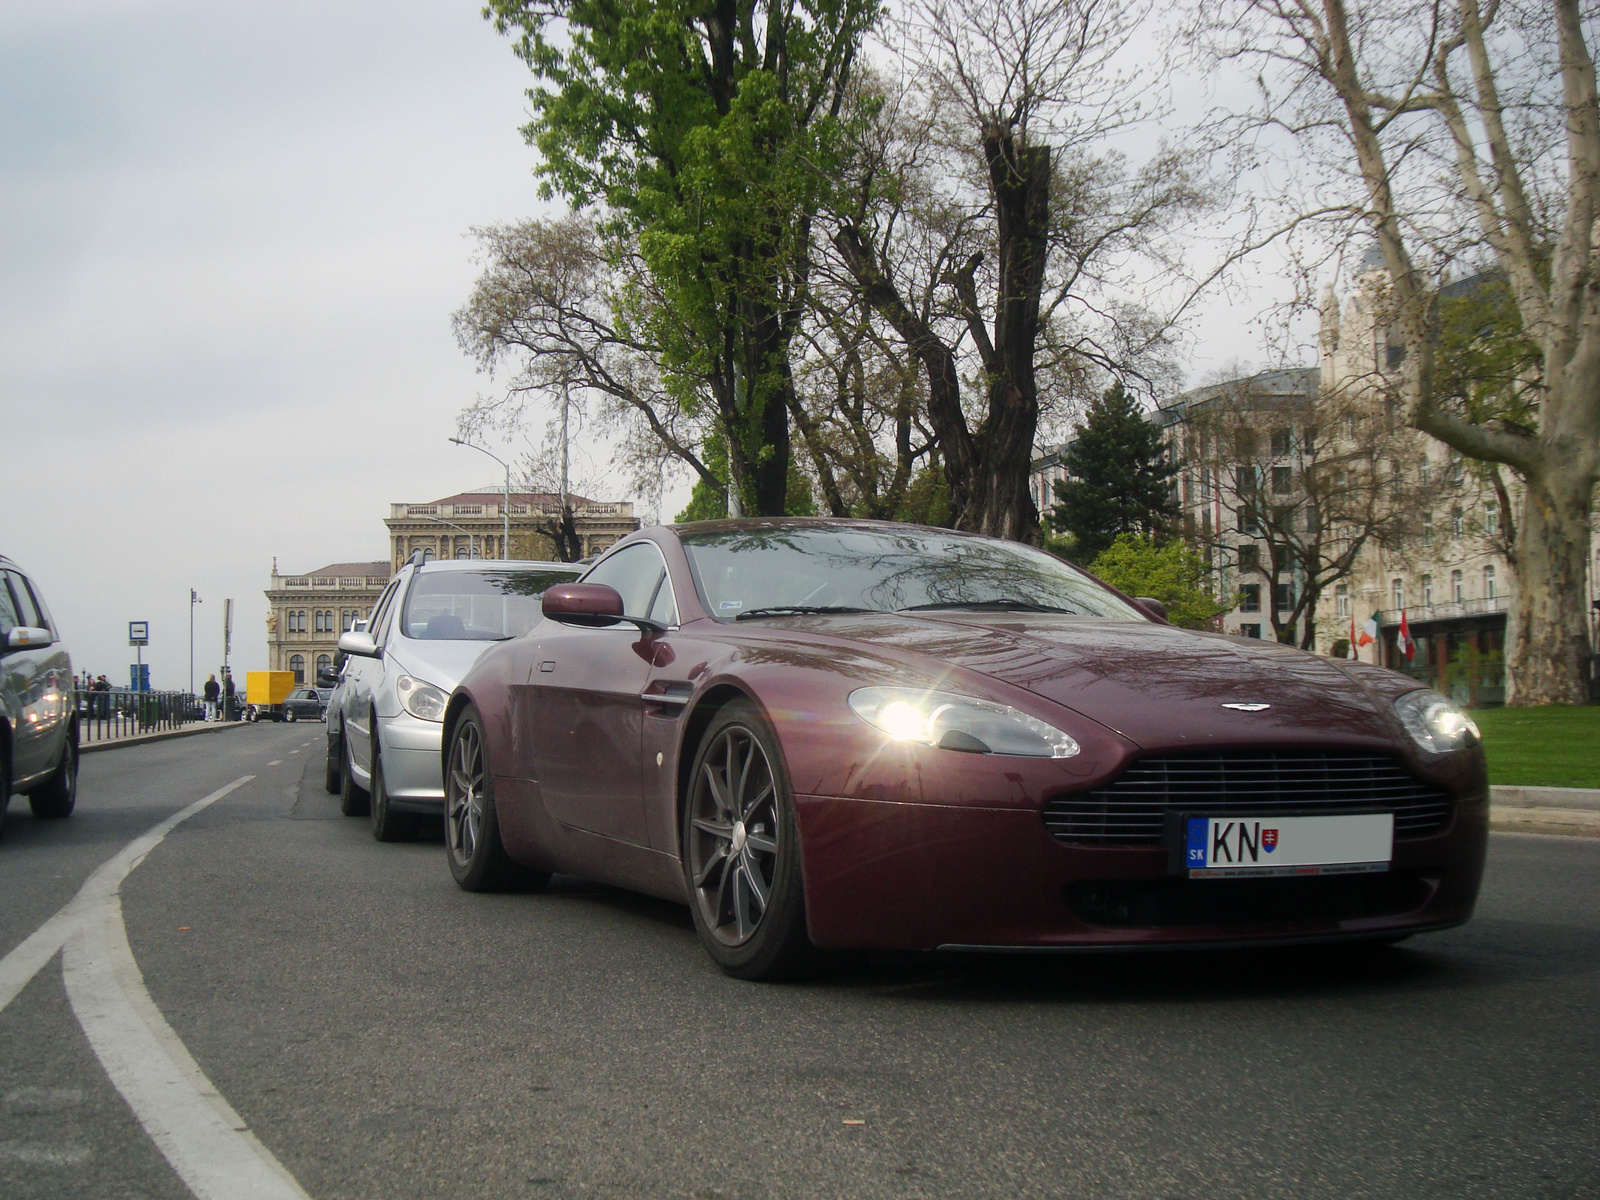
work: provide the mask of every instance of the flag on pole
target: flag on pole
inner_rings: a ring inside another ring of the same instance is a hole
[[[1376,642],[1379,635],[1379,613],[1375,611],[1362,628],[1357,645],[1364,646]]]
[[[1397,641],[1397,647],[1409,662],[1413,659],[1416,651],[1416,646],[1410,631],[1406,611],[1402,609]]]
[[[1349,638],[1347,650],[1347,658],[1351,660],[1358,660],[1358,654],[1357,647],[1358,645],[1353,613],[1350,618],[1350,625]]]

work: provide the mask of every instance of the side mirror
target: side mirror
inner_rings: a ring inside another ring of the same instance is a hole
[[[1164,621],[1168,621],[1168,611],[1164,603],[1152,597],[1135,597],[1135,602],[1150,614]]]
[[[378,652],[375,640],[372,635],[364,631],[359,632],[351,631],[340,635],[336,648],[347,655],[354,655],[366,657],[378,657]]]
[[[614,625],[623,619],[624,607],[622,598],[615,589],[603,584],[566,583],[552,585],[542,594],[541,607],[543,615],[565,624],[602,627]]]
[[[16,626],[8,632],[5,645],[6,649],[38,648],[52,644],[55,639],[50,630],[40,627]]]

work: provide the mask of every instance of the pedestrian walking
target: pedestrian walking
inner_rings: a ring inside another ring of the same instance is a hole
[[[205,708],[205,720],[209,722],[217,720],[218,714],[218,701],[221,694],[221,689],[214,674],[208,676],[203,688],[203,693]]]
[[[225,668],[223,680],[223,715],[225,720],[232,720],[236,719],[238,711],[236,700],[236,692],[234,680],[229,670]]]

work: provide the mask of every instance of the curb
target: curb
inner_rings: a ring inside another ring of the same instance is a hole
[[[1524,808],[1578,810],[1600,813],[1600,789],[1496,785],[1491,787],[1491,804],[1511,808]]]
[[[1577,837],[1600,838],[1600,811],[1524,806],[1490,805],[1490,830],[1498,832],[1542,833]]]
[[[215,733],[230,729],[244,727],[247,722],[223,722],[213,723],[197,722],[195,726],[130,737],[80,743],[77,749],[80,757],[85,754],[199,735]]]

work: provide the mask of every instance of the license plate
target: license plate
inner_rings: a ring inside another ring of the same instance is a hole
[[[1186,817],[1184,824],[1184,866],[1189,878],[1343,874],[1387,871],[1392,856],[1393,814],[1372,814],[1289,817]]]

